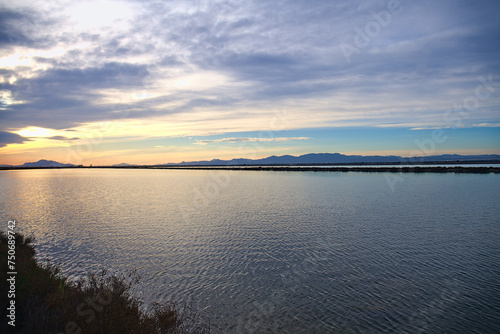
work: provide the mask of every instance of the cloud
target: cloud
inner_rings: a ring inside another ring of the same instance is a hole
[[[222,124],[218,133],[259,130],[266,126],[269,111],[293,102],[296,108],[289,114],[295,127],[311,128],[322,124],[327,127],[355,123],[367,126],[408,125],[414,128],[441,127],[441,114],[474,92],[478,75],[497,74],[500,63],[500,46],[497,42],[500,23],[496,17],[500,7],[498,1],[485,1],[457,3],[453,1],[401,1],[401,11],[391,17],[391,21],[347,62],[339,46],[343,43],[354,45],[357,32],[375,20],[371,13],[386,10],[388,1],[310,2],[300,0],[281,2],[255,1],[186,1],[165,2],[86,2],[83,6],[70,2],[48,1],[28,6],[5,3],[0,11],[0,45],[6,49],[0,58],[0,88],[8,98],[0,102],[0,130],[20,129],[32,126],[56,129],[69,129],[95,123],[137,121],[143,125],[161,118],[165,133],[170,133],[187,123],[204,123],[207,129],[214,120]],[[498,94],[492,94],[487,100],[481,101],[481,112],[472,113],[463,125],[498,123]],[[101,15],[92,21],[92,7],[113,9],[113,15]],[[237,119],[248,125],[246,129],[230,125]]]
[[[7,109],[11,112],[5,112],[2,116],[11,127],[18,128],[33,126],[58,129],[69,128],[82,123],[120,118],[116,111],[132,108],[118,100],[114,103],[111,101],[103,102],[99,90],[112,89],[130,89],[136,87],[142,87],[141,82],[147,74],[146,66],[123,63],[105,63],[99,67],[79,69],[51,69],[44,72],[36,78],[20,79],[15,84],[9,87],[15,100],[20,100],[25,102],[11,105]],[[135,117],[131,112],[126,117]]]
[[[34,43],[30,35],[32,34],[35,27],[34,15],[33,11],[25,11],[23,12],[4,8],[0,8],[0,46],[4,47],[16,45],[29,45]]]
[[[478,124],[473,124],[473,127],[491,127],[500,128],[500,123],[482,123]]]
[[[50,136],[52,137],[48,137],[46,138],[50,140],[67,141],[78,140],[81,138],[75,137],[71,138],[63,136]]]
[[[234,144],[232,143],[253,142],[283,142],[288,141],[307,140],[311,138],[305,137],[289,137],[267,138],[236,137],[234,138],[227,138],[208,140],[197,140],[194,144],[205,145],[210,144],[229,143]]]
[[[22,143],[26,141],[30,141],[30,139],[28,138],[23,137],[17,134],[4,131],[0,131],[0,147],[4,147],[8,145],[9,144],[18,144]]]

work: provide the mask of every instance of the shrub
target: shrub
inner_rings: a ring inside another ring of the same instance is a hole
[[[127,276],[109,275],[104,269],[99,273],[89,272],[87,277],[75,282],[71,282],[61,274],[59,269],[52,264],[40,265],[34,257],[36,253],[32,243],[34,238],[16,234],[16,303],[16,328],[7,324],[8,318],[4,316],[1,321],[1,333],[72,333],[141,333],[150,334],[187,332],[180,315],[173,304],[154,304],[150,312],[141,311],[141,301],[131,294],[131,288],[139,280],[134,273]],[[4,311],[8,306],[10,301],[6,299],[8,291],[7,272],[8,239],[6,233],[0,232],[1,273],[0,284],[1,301],[0,306]]]

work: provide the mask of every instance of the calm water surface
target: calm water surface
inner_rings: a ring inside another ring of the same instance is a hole
[[[226,171],[191,170],[134,170],[81,169],[77,170],[28,170],[0,171],[0,218],[5,226],[8,219],[17,219],[22,232],[36,234],[40,257],[60,264],[66,274],[76,277],[103,267],[119,273],[137,269],[143,280],[135,292],[145,302],[172,300],[188,306],[202,323],[209,324],[213,333],[495,333],[500,332],[500,175],[408,174],[394,182],[395,174],[369,173]],[[386,177],[395,185],[392,190]]]

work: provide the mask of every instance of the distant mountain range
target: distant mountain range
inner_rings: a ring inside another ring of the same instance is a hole
[[[400,163],[417,163],[440,162],[459,162],[482,161],[500,161],[500,155],[461,155],[453,154],[406,158],[399,156],[375,156],[345,155],[338,153],[314,153],[298,156],[287,155],[279,156],[272,156],[261,159],[242,159],[222,160],[218,159],[175,163],[160,164],[155,166],[191,166],[210,165],[214,166],[249,165],[310,165],[333,164],[377,164]],[[14,166],[10,165],[0,165],[0,167],[32,168],[35,167],[77,167],[73,164],[65,164],[50,160],[43,159],[36,162],[28,162],[21,165]],[[131,167],[138,165],[123,163],[112,165],[112,167]]]
[[[36,162],[28,162],[21,165],[0,165],[0,167],[22,167],[26,168],[41,167],[73,167],[77,165],[71,164],[65,164],[50,160],[40,159],[42,160],[40,160]]]
[[[124,163],[121,163],[112,165],[114,167],[127,167],[136,166],[138,165],[132,164]]]
[[[208,161],[198,161],[184,162],[177,164],[171,163],[165,165],[188,165],[192,166],[203,165],[289,165],[312,164],[348,164],[363,163],[367,164],[386,163],[414,163],[437,162],[456,162],[479,161],[492,161],[496,160],[500,161],[500,155],[461,155],[453,154],[430,156],[404,158],[400,156],[372,156],[350,155],[345,155],[338,153],[315,153],[298,156],[287,155],[281,156],[272,156],[261,159],[241,159],[223,160],[215,159]]]

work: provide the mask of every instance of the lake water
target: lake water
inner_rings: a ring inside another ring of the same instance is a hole
[[[212,333],[500,333],[500,175],[456,174],[406,174],[395,180],[396,174],[374,173],[163,170],[63,169],[0,171],[0,217],[4,228],[8,220],[16,219],[22,232],[36,234],[40,260],[49,258],[73,278],[104,266],[117,274],[137,269],[143,280],[134,292],[145,302],[172,300],[188,307],[199,323],[210,324]]]

